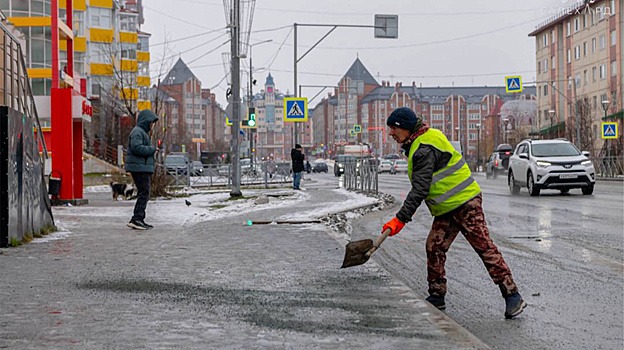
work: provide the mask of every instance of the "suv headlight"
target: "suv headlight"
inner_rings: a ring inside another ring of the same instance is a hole
[[[593,165],[592,161],[591,160],[588,160],[584,161],[580,164],[586,167],[589,167]]]
[[[551,163],[543,161],[538,161],[536,162],[537,166],[542,167],[547,167],[551,166]]]

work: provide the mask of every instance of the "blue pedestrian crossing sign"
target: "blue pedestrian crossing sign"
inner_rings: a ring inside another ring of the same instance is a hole
[[[505,84],[506,92],[509,93],[521,93],[523,89],[522,84],[522,80],[521,76],[509,76],[505,77]]]
[[[292,98],[284,98],[284,122],[308,122],[308,102],[307,98],[303,97],[296,97]]]
[[[604,122],[601,124],[602,128],[602,139],[616,139],[619,137],[618,134],[618,123],[616,122]]]

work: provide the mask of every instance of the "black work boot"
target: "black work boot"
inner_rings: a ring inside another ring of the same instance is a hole
[[[445,300],[444,296],[433,295],[429,295],[425,300],[440,310],[445,310],[446,307]]]
[[[527,305],[526,303],[518,292],[517,292],[505,297],[506,308],[505,311],[505,318],[510,319],[522,313],[524,309]]]

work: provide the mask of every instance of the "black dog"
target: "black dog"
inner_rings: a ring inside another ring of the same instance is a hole
[[[118,197],[121,196],[126,200],[130,199],[133,195],[135,190],[134,185],[130,184],[120,183],[114,182],[110,182],[110,186],[112,190],[112,196],[114,201],[118,200]]]

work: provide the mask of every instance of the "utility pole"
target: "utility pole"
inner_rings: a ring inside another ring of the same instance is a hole
[[[232,121],[232,186],[230,193],[230,197],[241,197],[242,193],[240,189],[240,153],[239,149],[240,117],[240,54],[239,49],[240,27],[240,0],[233,0],[233,5],[231,11],[231,19],[230,23],[231,37],[231,52],[232,102],[232,116],[230,116]]]
[[[294,51],[293,49],[294,57],[294,88],[293,93],[295,96],[293,97],[299,97],[297,93],[298,84],[297,77],[297,64],[298,60],[297,41],[297,30],[298,24],[294,22]],[[296,143],[298,143],[297,138],[297,122],[294,122],[293,125],[294,130],[293,137],[293,143],[292,147],[294,148]],[[282,108],[286,109],[286,105],[284,102],[284,107]]]
[[[253,101],[253,91],[252,93],[253,88],[252,65],[252,45],[249,45],[249,80],[248,103],[248,111],[250,111],[253,106],[254,108]],[[249,137],[249,150],[251,170],[252,168],[253,170],[254,156],[253,144],[254,140],[254,128],[248,129]],[[248,120],[250,115],[247,115]]]

